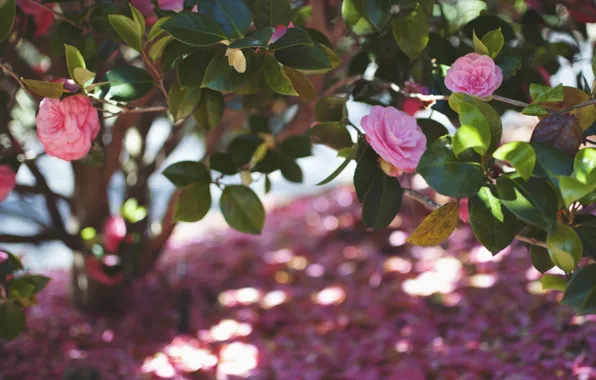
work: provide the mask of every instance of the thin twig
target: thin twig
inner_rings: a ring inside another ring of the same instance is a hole
[[[168,95],[166,90],[164,86],[162,77],[155,67],[151,62],[142,48],[140,52],[142,59],[146,66],[150,68],[158,83],[158,86],[167,101]]]
[[[529,106],[530,104],[512,99],[493,94],[492,96],[494,100],[498,101],[512,105],[522,107],[524,108]]]
[[[564,113],[569,112],[573,110],[591,105],[596,105],[596,99],[592,99],[585,102],[574,105],[567,109],[562,112]]]
[[[425,206],[428,210],[433,211],[443,206],[435,202],[425,195],[417,191],[410,189],[404,189],[404,195],[409,198]],[[518,234],[514,237],[520,241],[545,248],[547,248],[546,243],[543,241],[523,235]]]
[[[32,95],[32,94],[27,87],[24,82],[20,79],[18,75],[4,65],[0,63],[0,68],[6,73],[14,79],[19,85],[27,94]]]
[[[31,1],[31,3],[35,4],[40,7],[52,13],[58,18],[80,30],[86,33],[92,32],[92,30],[85,27],[81,25],[70,19],[63,14],[58,12],[51,7],[48,6],[42,3],[34,1]]]

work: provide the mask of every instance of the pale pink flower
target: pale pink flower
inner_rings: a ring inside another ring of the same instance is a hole
[[[37,118],[37,131],[39,140],[43,145],[47,154],[68,161],[82,159],[91,149],[93,140],[97,137],[100,127],[97,111],[86,96],[78,95],[67,97],[63,100],[46,98],[41,101]]]
[[[491,58],[485,55],[481,55],[474,53],[470,53],[465,56],[458,58],[448,71],[445,80],[445,84],[448,89],[455,93],[463,93],[474,96],[484,98],[490,96],[502,83],[503,77],[501,69],[497,66]]]
[[[30,0],[17,0],[17,3],[22,12],[26,15],[33,17],[35,24],[35,36],[40,36],[45,34],[52,26],[54,22],[54,16],[52,12],[38,5],[37,2]],[[45,5],[51,8],[54,6],[51,4],[47,4]]]
[[[159,9],[166,10],[177,12],[181,12],[184,8],[184,0],[158,0]]]
[[[361,123],[366,134],[367,140],[371,146],[380,156],[384,160],[403,172],[414,172],[422,155],[426,149],[426,138],[421,129],[416,123],[416,119],[392,107],[373,106],[368,116],[363,117]]]
[[[469,223],[468,203],[468,198],[464,198],[459,200],[459,216],[462,221],[466,223]]]
[[[107,251],[112,252],[116,252],[121,242],[125,237],[127,232],[126,225],[124,219],[120,216],[110,216],[104,224],[103,229],[103,241],[104,247]]]
[[[7,197],[9,193],[13,190],[16,185],[16,174],[9,165],[0,165],[0,202],[4,201]]]

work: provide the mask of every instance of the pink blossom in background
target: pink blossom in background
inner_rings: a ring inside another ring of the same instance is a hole
[[[288,27],[287,27],[283,25],[279,25],[275,27],[275,30],[271,37],[269,41],[269,45],[276,42],[280,39],[287,33]]]
[[[103,240],[104,248],[110,252],[116,252],[121,242],[125,237],[127,232],[126,225],[124,219],[120,216],[110,216],[104,224],[103,229]]]
[[[462,93],[483,98],[491,95],[502,84],[503,76],[501,70],[490,57],[474,53],[470,53],[457,59],[447,72],[445,79],[445,84],[448,89],[455,93]]]
[[[415,98],[406,98],[402,105],[402,110],[409,115],[412,116],[417,112],[421,110],[426,109],[424,103],[421,99]],[[404,91],[410,94],[419,94],[428,95],[429,91],[426,87],[420,84],[413,82],[406,82],[405,84]]]
[[[4,263],[5,261],[9,259],[9,257],[7,253],[3,251],[0,251],[0,265]]]
[[[93,256],[89,256],[85,258],[85,265],[86,271],[90,277],[99,282],[105,285],[109,286],[113,286],[119,284],[123,279],[123,273],[119,273],[113,276],[108,275],[103,269],[103,261],[99,260]]]
[[[86,96],[76,95],[68,97],[63,100],[45,98],[41,101],[36,121],[38,137],[45,149],[47,154],[68,161],[82,159],[91,149],[93,140],[97,137],[100,127],[97,111]]]
[[[466,223],[469,223],[468,202],[468,198],[464,198],[459,200],[459,216],[462,221]]]
[[[140,11],[143,16],[145,16],[145,20],[147,24],[151,25],[156,21],[157,17],[154,11],[154,7],[151,0],[131,0],[131,4]]]
[[[37,5],[35,1],[29,0],[17,0],[17,3],[22,12],[26,15],[33,17],[35,24],[35,36],[39,36],[43,35],[53,26],[54,20],[54,16],[52,12],[48,10]],[[53,5],[49,4],[48,7],[53,7]]]
[[[16,185],[16,174],[9,165],[0,165],[0,202],[4,201],[7,197],[9,193],[13,190]]]
[[[159,9],[166,10],[177,12],[181,12],[184,8],[184,0],[158,0]]]
[[[76,92],[80,91],[80,87],[74,80],[65,78],[60,78],[52,80],[49,82],[58,83],[62,83],[63,85],[63,89],[72,93],[76,93]]]
[[[392,107],[373,106],[368,116],[363,117],[361,123],[366,134],[367,140],[371,146],[380,156],[384,160],[404,172],[413,172],[416,168],[420,159],[426,148],[426,138],[422,131],[416,122],[416,119]]]

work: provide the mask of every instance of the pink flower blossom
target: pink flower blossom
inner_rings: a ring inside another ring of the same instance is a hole
[[[131,0],[131,4],[140,11],[143,16],[145,16],[145,20],[147,24],[151,25],[156,21],[157,17],[154,11],[154,7],[151,0]]]
[[[3,251],[0,251],[0,265],[1,265],[9,259],[9,257],[7,253]]]
[[[276,42],[280,39],[286,34],[288,29],[293,28],[294,28],[294,24],[290,21],[291,22],[287,25],[289,26],[281,25],[277,25],[275,28],[274,32],[271,37],[268,43],[268,44],[272,44]]]
[[[181,12],[184,8],[184,0],[158,0],[159,9],[166,10],[177,12]]]
[[[35,36],[40,36],[45,34],[52,26],[54,22],[54,16],[52,12],[38,5],[37,2],[30,0],[17,0],[17,3],[22,12],[26,15],[33,17],[35,24]],[[53,7],[50,3],[48,6]]]
[[[468,202],[468,198],[464,198],[459,200],[459,216],[462,221],[466,223],[469,223]]]
[[[110,252],[116,252],[122,240],[125,238],[127,230],[126,229],[126,225],[124,219],[120,216],[110,216],[104,224],[103,231],[103,243],[106,250]]]
[[[374,106],[368,115],[363,117],[361,123],[366,134],[367,140],[374,150],[379,154],[381,158],[402,171],[407,172],[413,172],[416,168],[420,159],[426,148],[426,138],[422,131],[416,122],[416,119],[392,107],[386,107]]]
[[[10,166],[6,165],[0,165],[0,202],[4,201],[7,197],[9,193],[13,190],[16,184],[16,173],[12,170]]]
[[[85,263],[86,271],[90,277],[99,282],[105,285],[110,286],[114,286],[120,283],[123,279],[123,273],[118,273],[112,276],[108,275],[104,270],[103,265],[104,263],[92,255],[85,258]]]
[[[501,70],[490,57],[473,53],[471,53],[456,60],[447,73],[445,80],[446,87],[453,92],[458,93],[462,93],[483,98],[489,96],[502,84],[503,76]]]
[[[41,103],[37,117],[37,127],[38,137],[45,149],[47,154],[68,161],[82,159],[91,149],[93,140],[97,137],[100,127],[97,111],[92,105],[90,100],[86,97],[81,95],[69,96],[63,100],[44,98]]]
[[[417,98],[409,98],[404,99],[402,106],[402,110],[409,115],[412,116],[417,112],[426,108],[424,103],[421,99]],[[414,82],[406,82],[405,84],[404,91],[410,94],[418,94],[429,95],[429,90],[425,86],[418,84]]]

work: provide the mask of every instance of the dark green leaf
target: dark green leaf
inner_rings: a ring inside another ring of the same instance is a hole
[[[223,192],[220,201],[220,207],[223,215],[227,223],[233,228],[241,232],[253,234],[259,234],[263,228],[265,220],[265,211],[258,197],[250,188],[240,185],[228,185]]]
[[[532,98],[535,103],[552,102],[558,102],[564,100],[564,89],[562,83],[553,88],[552,87],[533,83],[530,86],[530,94]]]
[[[534,142],[529,145],[531,145],[536,155],[536,165],[534,171],[535,176],[544,180],[550,181],[554,186],[558,188],[559,184],[557,176],[570,176],[573,170],[573,162],[570,157],[560,150],[552,146],[541,143]]]
[[[434,141],[443,136],[449,134],[448,130],[440,123],[432,119],[417,119],[417,124],[421,127],[422,131],[425,135],[427,140],[427,146],[433,143]]]
[[[371,23],[377,30],[382,31],[391,18],[390,8],[391,6],[390,2],[386,0],[361,0],[362,4],[362,8],[366,16]]]
[[[263,75],[268,86],[274,91],[279,94],[284,95],[297,96],[298,94],[293,87],[292,83],[280,64],[271,56],[264,56]]]
[[[351,148],[351,152],[350,153],[342,163],[336,170],[323,180],[321,182],[317,183],[317,186],[321,186],[326,184],[330,182],[336,178],[348,165],[356,156],[357,152],[357,149],[353,148]]]
[[[327,96],[320,99],[317,103],[315,107],[315,120],[321,122],[339,122],[345,120],[347,117],[347,113],[346,106],[347,98],[343,97],[333,96]]]
[[[177,40],[171,40],[165,47],[161,56],[160,61],[160,69],[163,74],[173,69],[176,64],[187,55],[196,52],[200,50],[200,48],[194,46],[188,45]],[[181,82],[185,83],[186,79]],[[213,57],[210,54],[209,57]],[[171,36],[168,37],[172,38]]]
[[[469,222],[473,232],[480,243],[495,255],[511,244],[517,232],[517,220],[513,214],[502,205],[500,200],[491,191],[490,187],[484,186],[479,190],[478,194],[469,198],[468,211],[469,209]]]
[[[10,300],[0,304],[0,339],[12,340],[18,336],[25,328],[26,322],[26,318],[24,310],[18,303]]]
[[[219,172],[226,175],[233,175],[238,173],[238,169],[233,159],[229,154],[222,152],[216,152],[211,155],[209,161],[211,169]]]
[[[375,28],[364,14],[363,6],[360,0],[344,0],[342,4],[342,16],[346,25],[349,27],[351,27],[355,34],[359,35],[368,34],[375,32],[376,30]]]
[[[528,180],[532,176],[536,161],[536,155],[530,144],[520,141],[516,141],[505,144],[496,150],[493,154],[494,157],[500,160],[508,162],[514,167],[524,180]]]
[[[189,116],[198,105],[201,100],[201,88],[182,88],[178,82],[175,82],[170,88],[168,95],[168,108],[173,117],[175,123],[176,122]]]
[[[180,61],[178,63],[176,67],[177,77],[180,83],[183,88],[200,88],[203,82],[207,68],[214,56],[219,51],[224,49],[213,49],[209,48],[207,49],[202,49],[194,53],[189,55]]]
[[[211,178],[210,173],[206,166],[203,163],[191,161],[181,161],[171,165],[163,171],[163,175],[167,177],[176,187],[184,187],[196,182],[207,183],[211,183]]]
[[[536,178],[531,178],[526,182],[519,178],[512,179],[506,176],[500,176],[497,180],[497,187],[500,199],[507,208],[520,219],[530,224],[546,230],[553,233],[556,226],[557,206],[557,196],[555,190],[545,182]]]
[[[508,42],[515,38],[515,33],[510,22],[506,21],[499,17],[486,14],[488,15],[482,15],[474,19],[465,25],[463,29],[464,32],[469,39],[472,39],[474,31],[478,35],[483,36],[496,29],[501,28],[501,29],[505,42]],[[482,4],[484,8],[486,6]]]
[[[263,143],[263,139],[259,137],[252,135],[240,135],[232,140],[228,146],[227,153],[231,155],[237,166],[243,166],[249,163],[254,153],[259,146]]]
[[[223,115],[225,107],[225,102],[222,94],[213,90],[205,88],[206,89],[202,89],[200,102],[198,106],[192,114],[193,118],[202,129],[209,131],[216,127],[219,123]]]
[[[459,159],[455,157],[451,145],[451,137],[444,136],[432,143],[424,153],[418,165],[417,171],[433,189],[444,195],[459,198],[463,198],[476,194],[485,180],[484,172],[480,163],[468,160],[462,155]]]
[[[252,62],[251,55],[247,55],[247,73],[238,73],[228,62],[228,57],[225,56],[225,52],[219,52],[212,60],[207,68],[202,86],[218,91],[234,91],[239,89],[248,82],[251,76],[247,74],[252,70]]]
[[[172,17],[162,25],[162,29],[166,31],[176,39],[184,43],[195,46],[208,46],[219,42],[227,38],[216,21],[210,16],[197,13],[182,13]]]
[[[548,110],[539,104],[535,103],[531,104],[523,109],[522,112],[524,115],[535,116],[544,116],[548,114]]]
[[[320,122],[322,123],[317,123],[309,129],[309,134],[313,142],[319,144],[323,144],[337,150],[347,147],[349,147],[353,145],[352,137],[347,129],[345,124],[338,122]]]
[[[297,45],[282,49],[277,50],[275,53],[275,58],[284,65],[300,70],[305,70],[309,71],[314,70],[329,70],[333,67],[326,52],[320,45]]]
[[[182,191],[176,203],[174,214],[174,220],[182,222],[195,222],[204,218],[211,207],[212,200],[210,190],[210,183],[198,182],[186,186]]]
[[[294,158],[301,158],[310,156],[312,153],[312,148],[309,137],[305,135],[296,135],[294,136],[290,136],[283,140],[279,145],[280,150],[287,155]]]
[[[0,42],[6,39],[9,35],[12,29],[15,20],[16,8],[16,0],[5,0],[0,2]]]
[[[371,186],[376,177],[377,173],[381,171],[378,164],[378,155],[366,141],[365,138],[360,138],[357,145],[357,150],[356,154],[357,162],[353,180],[355,189],[359,202],[362,203],[368,190]]]
[[[253,7],[254,21],[256,27],[259,28],[269,26],[274,27],[280,25],[287,26],[291,20],[292,15],[292,11],[288,0],[256,0]]]
[[[295,160],[288,157],[284,157],[279,163],[280,165],[281,172],[284,178],[291,182],[297,183],[301,183],[303,180],[303,174],[302,170],[299,165],[295,161]]]
[[[547,249],[539,246],[531,245],[530,250],[531,262],[535,269],[542,273],[544,273],[554,267],[554,264],[551,259]]]
[[[232,42],[228,47],[232,48],[240,49],[252,47],[267,48],[270,40],[274,32],[274,27],[264,27],[261,29],[259,29],[245,37],[241,39],[238,39]]]
[[[227,36],[233,38],[243,37],[250,27],[252,22],[251,12],[246,5],[243,0],[200,0],[198,3],[198,11],[202,14],[211,16],[216,21]]]
[[[583,311],[585,302],[589,295],[596,287],[596,264],[589,264],[581,268],[574,274],[569,282],[564,294],[561,304],[567,305],[572,307],[579,312]]]
[[[515,75],[521,66],[521,59],[519,55],[512,49],[506,47],[496,59],[495,62],[499,68],[501,68],[503,76],[503,80],[508,80],[511,76]]]
[[[398,17],[391,22],[392,25],[393,35],[400,49],[411,59],[415,58],[424,50],[428,43],[429,39],[429,26],[427,13],[426,13],[419,4],[414,11],[407,15],[403,15]]]
[[[400,209],[403,195],[403,190],[397,178],[388,176],[381,171],[377,170],[374,178],[364,197],[362,205],[362,220],[368,228],[378,229],[387,227],[393,221]]]
[[[281,49],[293,46],[300,45],[308,45],[312,46],[313,42],[309,34],[305,29],[299,28],[288,28],[286,34],[277,41],[270,45],[270,49]]]
[[[126,102],[140,98],[147,94],[154,86],[154,81],[150,74],[145,70],[133,66],[121,64],[108,71],[102,82],[109,82],[109,85],[101,86],[102,98]]]

